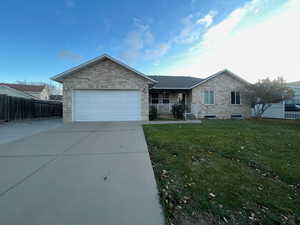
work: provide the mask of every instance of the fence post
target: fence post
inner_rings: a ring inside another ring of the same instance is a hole
[[[0,94],[0,120],[6,121],[7,114],[6,110],[7,106],[6,107],[7,101],[7,95],[4,95]]]
[[[286,117],[285,104],[286,104],[284,100],[282,103],[282,111],[283,115],[282,118],[285,119],[286,119]]]
[[[10,120],[10,99],[8,95],[6,95],[6,117],[5,121],[9,122]]]

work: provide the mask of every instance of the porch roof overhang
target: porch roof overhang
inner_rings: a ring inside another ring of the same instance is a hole
[[[158,75],[152,76],[154,75],[150,76],[147,77],[151,77],[150,78],[157,81],[157,83],[153,84],[154,85],[149,88],[156,89],[160,89],[169,90],[169,89],[176,90],[174,89],[183,90],[188,90],[192,88],[195,85],[202,81],[203,81],[203,79],[195,77],[187,76],[166,76]]]
[[[185,90],[191,90],[191,88],[179,88],[173,87],[175,88],[170,87],[166,88],[159,88],[151,87],[153,88],[149,88],[149,90],[176,90],[180,91]]]
[[[182,89],[174,88],[149,88],[149,92],[152,93],[150,92],[154,93],[167,92],[178,93],[189,92],[192,90],[189,88],[180,88]]]

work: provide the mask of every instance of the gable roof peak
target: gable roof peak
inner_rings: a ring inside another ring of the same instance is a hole
[[[224,69],[220,71],[204,79],[204,80],[197,84],[192,87],[193,88],[194,88],[214,78],[225,73],[228,74],[234,78],[244,83],[248,84],[250,83],[239,76],[232,72],[228,69]]]
[[[113,62],[123,67],[148,80],[154,83],[156,83],[156,81],[148,77],[144,74],[143,73],[138,71],[126,64],[120,61],[105,53],[100,56],[96,57],[70,69],[55,76],[51,77],[51,79],[58,82],[62,82],[65,77],[70,75],[77,71],[78,71],[92,64],[102,60],[104,59],[108,59]]]

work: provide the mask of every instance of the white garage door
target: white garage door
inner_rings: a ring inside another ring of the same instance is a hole
[[[74,90],[73,95],[73,121],[120,121],[141,120],[141,95],[140,91],[116,90]]]

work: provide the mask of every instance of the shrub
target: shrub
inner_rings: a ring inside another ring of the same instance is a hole
[[[185,106],[182,104],[174,104],[172,107],[172,113],[174,117],[174,118],[179,119],[184,119]]]
[[[156,107],[152,105],[151,107],[150,105],[149,114],[149,120],[154,120],[158,118],[157,109]]]

